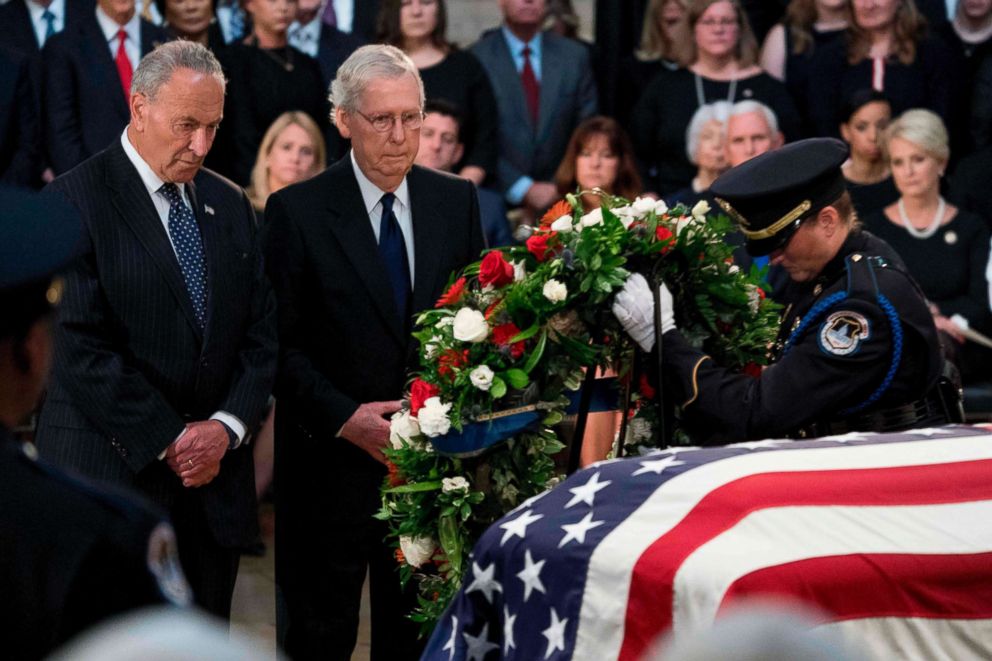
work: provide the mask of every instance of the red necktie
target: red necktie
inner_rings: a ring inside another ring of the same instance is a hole
[[[525,46],[522,52],[524,62],[521,74],[521,80],[525,98],[532,121],[535,127],[537,126],[539,110],[540,87],[530,61],[531,48]]]
[[[127,37],[126,31],[123,28],[118,31],[117,35],[119,43],[115,59],[116,66],[126,99],[129,99],[130,88],[132,79],[133,70],[132,65],[126,53],[125,44]]]

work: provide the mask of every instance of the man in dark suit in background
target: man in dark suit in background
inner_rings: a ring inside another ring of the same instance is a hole
[[[261,265],[251,204],[241,189],[201,167],[223,114],[224,80],[219,62],[206,48],[193,42],[177,41],[159,47],[138,66],[130,100],[131,122],[113,144],[49,186],[79,210],[84,224],[82,257],[68,274],[57,326],[54,378],[40,416],[37,437],[40,451],[57,463],[100,480],[137,489],[167,509],[176,525],[182,564],[200,606],[221,617],[228,617],[241,548],[255,541],[258,534],[252,456],[243,441],[257,423],[270,394],[276,366],[275,302]]]
[[[41,157],[39,146],[40,131],[27,57],[0,44],[0,182],[25,187],[32,186],[39,182]]]
[[[93,9],[76,23],[47,41],[42,55],[44,64],[43,105],[44,130],[48,157],[56,175],[63,173],[110,145],[128,123],[128,102],[131,79],[140,59],[168,37],[164,30],[142,19],[135,13],[135,0],[97,0]]]
[[[372,518],[380,505],[379,488],[386,473],[382,450],[389,445],[389,416],[399,408],[407,371],[413,359],[411,314],[434,305],[452,272],[475,260],[484,246],[474,185],[466,180],[414,166],[423,118],[424,90],[415,65],[399,49],[382,45],[360,47],[340,68],[332,87],[335,125],[353,143],[350,154],[316,177],[273,194],[266,207],[265,248],[267,269],[278,299],[280,345],[276,461],[277,537],[276,578],[287,608],[287,618],[280,623],[287,653],[294,659],[348,660],[356,643],[362,585],[368,568],[370,575],[373,661],[417,659],[416,625],[404,618],[416,601],[401,593],[396,562],[384,540],[386,525]]]
[[[94,2],[90,0],[11,0],[0,6],[0,42],[28,56],[38,55],[48,39],[68,27],[74,25],[91,11]]]
[[[471,49],[488,73],[498,103],[499,125],[499,157],[497,167],[497,185],[510,205],[523,205],[535,214],[541,213],[560,196],[552,180],[574,129],[584,119],[597,112],[597,94],[588,49],[576,42],[541,30],[545,16],[545,0],[498,0],[504,16],[503,26],[484,35]]]

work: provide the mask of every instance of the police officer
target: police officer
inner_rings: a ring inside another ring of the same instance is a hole
[[[660,289],[661,366],[670,398],[681,405],[683,422],[696,441],[713,444],[772,437],[809,437],[853,431],[891,431],[951,421],[954,404],[936,387],[943,367],[935,326],[923,296],[890,246],[859,227],[840,167],[847,157],[847,147],[839,140],[820,138],[800,141],[762,155],[724,173],[710,188],[718,205],[740,225],[750,255],[770,255],[770,264],[781,266],[791,278],[782,298],[786,305],[772,364],[757,378],[721,367],[709,356],[689,344],[676,328],[672,296],[663,284]],[[640,346],[649,352],[654,344],[654,298],[645,278],[635,273],[615,299],[614,313]]]
[[[142,605],[168,603],[184,605],[189,602],[188,587],[179,566],[171,527],[153,510],[123,493],[113,493],[67,475],[39,461],[32,445],[15,440],[11,430],[33,412],[44,387],[51,357],[50,313],[60,294],[59,281],[52,276],[72,258],[81,231],[77,215],[66,205],[38,193],[0,189],[0,430],[0,647],[0,656],[9,659],[37,659],[74,634],[108,616]]]

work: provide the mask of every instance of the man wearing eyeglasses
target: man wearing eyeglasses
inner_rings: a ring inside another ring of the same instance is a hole
[[[416,601],[401,593],[395,561],[384,540],[386,525],[372,518],[380,505],[379,488],[386,474],[384,450],[389,441],[389,416],[399,408],[407,371],[413,357],[412,315],[435,304],[452,272],[477,259],[484,246],[475,187],[465,180],[414,165],[423,121],[424,89],[415,65],[396,47],[377,45],[357,49],[339,69],[331,90],[334,121],[342,136],[351,139],[352,151],[320,175],[270,196],[266,210],[265,259],[278,301],[281,356],[276,395],[279,402],[276,435],[277,529],[276,580],[287,609],[278,626],[287,654],[295,659],[349,659],[356,642],[362,585],[369,570],[372,619],[372,659],[418,659],[416,625],[404,618]]]

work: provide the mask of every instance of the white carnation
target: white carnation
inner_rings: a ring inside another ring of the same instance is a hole
[[[400,548],[407,564],[417,568],[430,561],[433,554],[437,546],[436,542],[430,537],[413,537],[401,535],[399,540]]]
[[[705,220],[706,214],[710,212],[711,208],[707,200],[703,199],[695,204],[691,211],[691,215],[697,220],[701,222]]]
[[[567,297],[568,291],[565,284],[555,279],[550,279],[545,284],[542,292],[545,298],[552,302],[561,302]]]
[[[480,365],[471,371],[470,378],[472,385],[481,390],[488,391],[493,383],[494,373],[490,367],[486,365]]]
[[[644,443],[651,440],[653,431],[651,423],[647,420],[643,418],[639,418],[635,417],[628,422],[626,444],[635,444]]]
[[[480,342],[486,339],[489,333],[489,328],[485,318],[482,312],[467,307],[459,310],[454,319],[453,326],[453,334],[456,340],[467,342]]]
[[[580,222],[583,227],[590,227],[595,225],[602,224],[603,220],[602,211],[601,207],[597,207],[592,211],[584,215],[580,218]]]
[[[452,478],[442,478],[442,492],[447,493],[458,491],[463,491],[467,492],[469,490],[470,486],[466,478],[460,476]]]
[[[653,211],[657,215],[662,215],[669,209],[663,200],[656,200],[646,197],[637,197],[631,206],[641,217]]]
[[[420,430],[417,419],[411,416],[408,409],[404,409],[393,414],[390,423],[390,443],[394,449],[402,449],[404,440],[407,444],[414,445],[413,439],[420,434]]]
[[[561,232],[567,232],[573,230],[573,220],[570,215],[566,215],[560,217],[551,223],[550,228],[552,231]]]
[[[423,434],[431,438],[444,435],[450,430],[451,424],[447,414],[450,410],[452,405],[442,403],[439,397],[435,396],[427,399],[417,416],[420,429]]]
[[[514,282],[521,282],[527,277],[526,264],[524,261],[513,261],[512,264],[514,271]]]
[[[630,205],[626,205],[611,210],[615,216],[619,219],[625,228],[627,230],[630,226],[638,217],[636,210]]]

